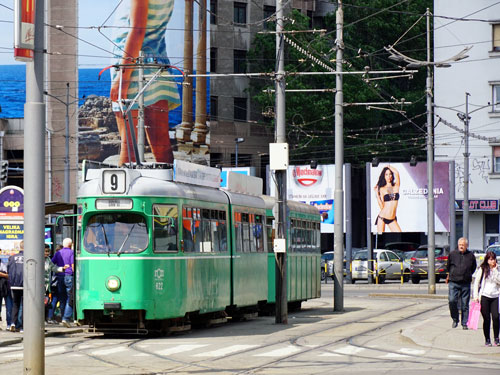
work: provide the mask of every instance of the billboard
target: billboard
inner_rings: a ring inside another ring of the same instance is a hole
[[[308,165],[297,166],[293,165],[288,167],[287,174],[287,199],[298,201],[317,207],[321,215],[321,233],[334,233],[334,205],[335,175],[335,165],[318,165],[315,170]],[[270,194],[275,196],[275,185],[273,179],[269,177]],[[344,192],[345,190],[345,171],[344,173]]]
[[[371,184],[369,188],[371,192],[371,212],[372,224],[371,229],[373,233],[394,232],[427,232],[427,163],[418,163],[415,167],[407,163],[399,163],[389,164],[381,163],[376,167],[372,166],[370,172]],[[448,232],[450,228],[449,205],[449,164],[445,162],[434,162],[434,186],[435,232]]]
[[[110,12],[103,12],[109,15],[98,30],[90,29],[88,39],[98,38],[102,50],[111,51],[112,57],[106,61],[99,60],[96,69],[79,69],[80,95],[86,97],[79,110],[78,154],[80,163],[85,159],[120,165],[137,159],[131,146],[135,136],[140,150],[144,150],[145,162],[173,163],[174,158],[209,165],[208,87],[206,77],[187,78],[184,73],[206,73],[206,51],[210,49],[206,42],[208,26],[202,38],[199,13],[207,15],[207,10],[200,10],[200,2],[185,2],[181,0],[151,0],[147,1],[111,0],[102,5]],[[95,24],[95,13],[85,9],[89,6],[85,1],[80,3],[80,24]],[[185,27],[186,4],[194,5],[190,13],[193,26]],[[139,112],[141,98],[143,102],[143,114]],[[142,70],[138,64],[142,60],[144,64]],[[185,30],[192,30],[190,37]],[[144,127],[138,125],[143,119]],[[135,132],[130,131],[131,122]],[[140,73],[144,77],[141,84]],[[199,65],[201,59],[205,64]]]

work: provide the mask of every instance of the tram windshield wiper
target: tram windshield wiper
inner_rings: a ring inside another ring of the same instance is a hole
[[[117,256],[120,256],[121,253],[125,244],[129,238],[131,233],[134,228],[136,224],[134,223],[130,229],[121,245],[117,252]]]
[[[109,258],[110,255],[110,248],[106,233],[105,228],[104,230],[104,226],[101,222],[100,226],[102,230],[104,236],[106,248],[107,254]]]

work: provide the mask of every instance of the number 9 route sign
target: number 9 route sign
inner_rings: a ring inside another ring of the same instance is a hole
[[[116,170],[104,170],[102,174],[102,189],[104,194],[124,194],[126,191],[126,171],[122,170],[114,169]]]

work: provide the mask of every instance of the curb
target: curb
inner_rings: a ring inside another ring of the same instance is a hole
[[[57,331],[49,331],[45,332],[44,337],[54,337],[67,335],[79,333],[84,333],[86,330],[86,328],[76,328],[72,329],[69,329]],[[17,337],[9,340],[1,341],[0,342],[0,347],[3,347],[18,344],[23,342],[23,337],[21,336],[22,337]]]

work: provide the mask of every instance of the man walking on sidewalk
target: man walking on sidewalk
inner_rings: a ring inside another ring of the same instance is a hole
[[[70,327],[70,323],[73,311],[69,301],[69,296],[73,291],[74,257],[73,249],[72,248],[73,242],[71,238],[65,238],[63,241],[63,248],[57,252],[52,259],[52,262],[59,267],[63,267],[64,271],[56,274],[57,279],[59,299],[61,308],[62,320],[61,324],[67,327]],[[53,303],[53,310],[56,307]]]
[[[451,251],[448,258],[447,266],[448,274],[446,282],[449,286],[449,307],[451,316],[453,320],[452,328],[458,327],[459,317],[458,304],[460,300],[461,312],[461,323],[464,330],[467,330],[467,323],[469,310],[470,288],[472,279],[472,275],[475,271],[477,266],[474,254],[468,250],[468,240],[463,237],[458,240],[458,250]]]

